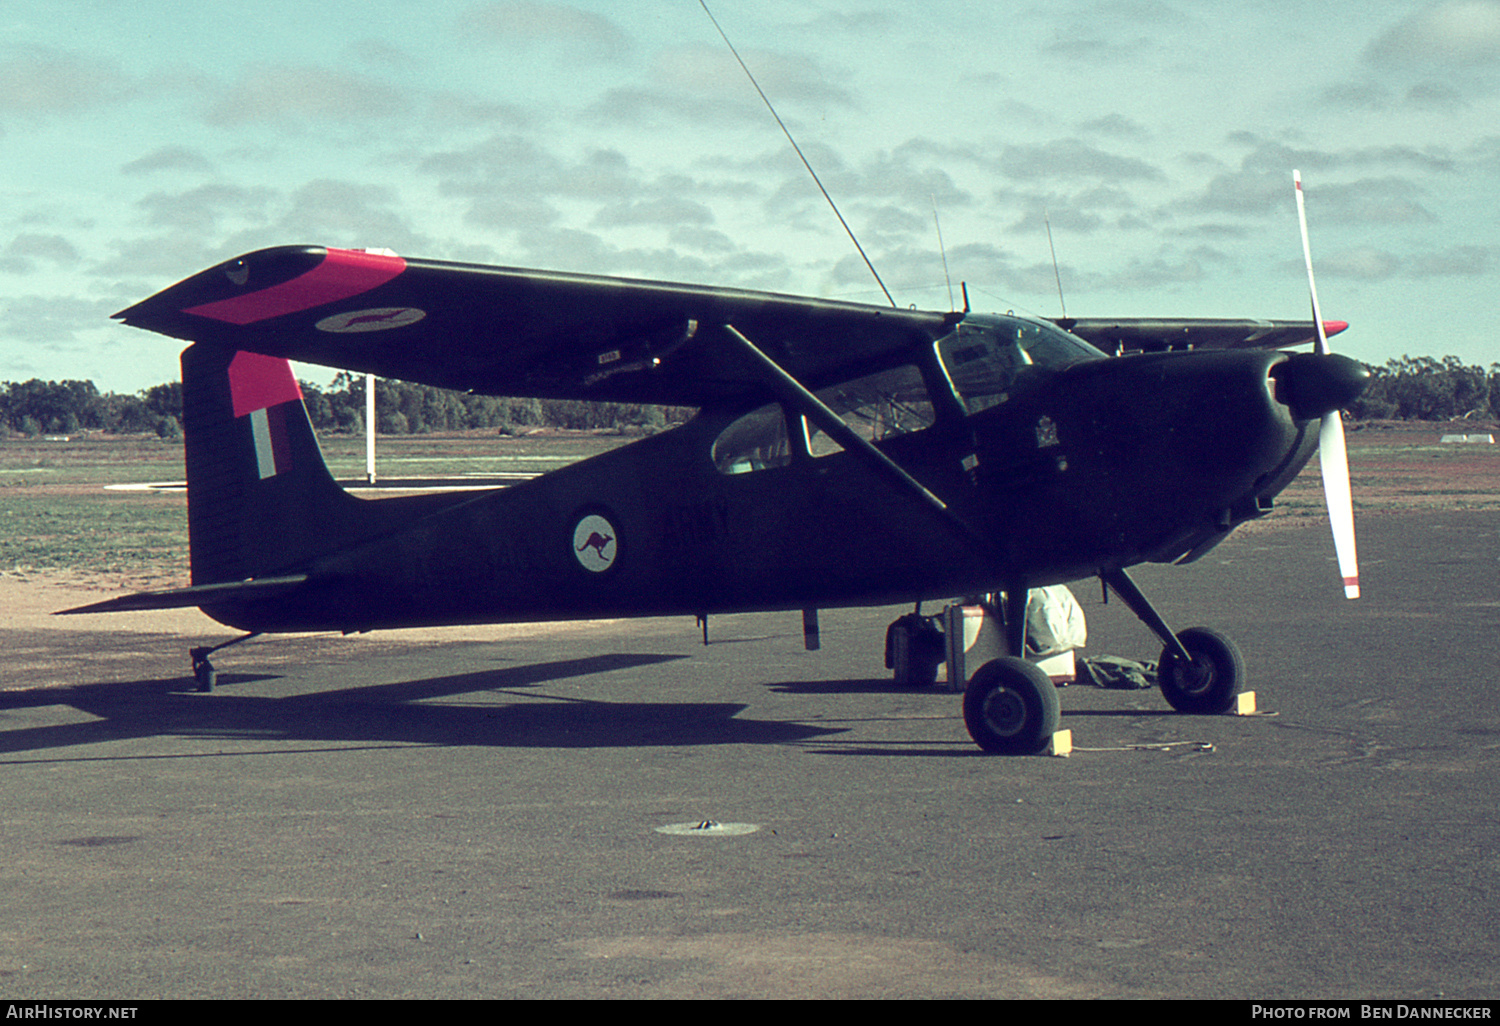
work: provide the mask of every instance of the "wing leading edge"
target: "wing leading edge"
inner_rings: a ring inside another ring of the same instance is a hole
[[[1315,322],[1244,319],[1064,318],[1054,320],[1058,325],[1108,353],[1145,352],[1191,349],[1281,349],[1314,342],[1317,338]],[[1348,323],[1340,321],[1324,321],[1326,335],[1331,336],[1347,329]]]

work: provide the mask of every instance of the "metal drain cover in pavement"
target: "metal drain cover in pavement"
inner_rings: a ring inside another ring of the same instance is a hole
[[[655,828],[656,832],[678,836],[697,836],[712,837],[735,836],[753,833],[760,829],[759,825],[748,823],[720,823],[709,819],[696,822],[664,825]]]

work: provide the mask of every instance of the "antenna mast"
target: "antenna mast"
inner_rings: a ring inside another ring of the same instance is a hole
[[[1063,289],[1060,278],[1060,272],[1056,255],[1050,224],[1050,216],[1044,206],[1044,220],[1058,292],[1063,319],[1067,318]]]
[[[780,116],[752,73],[708,7],[706,0],[700,0],[701,6],[762,99],[848,235],[869,270],[892,307],[898,306],[850,227]]]
[[[949,301],[950,311],[954,310],[953,291],[941,228],[940,220],[935,195],[932,195],[932,201],[935,224],[946,282]]]

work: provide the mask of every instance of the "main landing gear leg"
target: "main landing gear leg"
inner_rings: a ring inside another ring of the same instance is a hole
[[[1246,674],[1243,659],[1237,647],[1226,637],[1208,628],[1193,627],[1175,635],[1124,569],[1101,572],[1101,580],[1163,641],[1164,647],[1158,667],[1158,678],[1163,695],[1175,710],[1186,713],[1215,714],[1227,712],[1234,704],[1244,685]]]
[[[198,685],[198,690],[204,693],[211,692],[216,684],[217,672],[207,657],[214,653],[259,636],[263,632],[254,632],[216,646],[191,648],[190,652],[193,668],[193,675]]]

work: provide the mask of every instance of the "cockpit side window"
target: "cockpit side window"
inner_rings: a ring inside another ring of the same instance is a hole
[[[725,474],[739,474],[786,466],[791,462],[792,456],[786,418],[780,405],[773,403],[758,408],[732,422],[716,439],[712,449],[712,458],[718,470]]]

